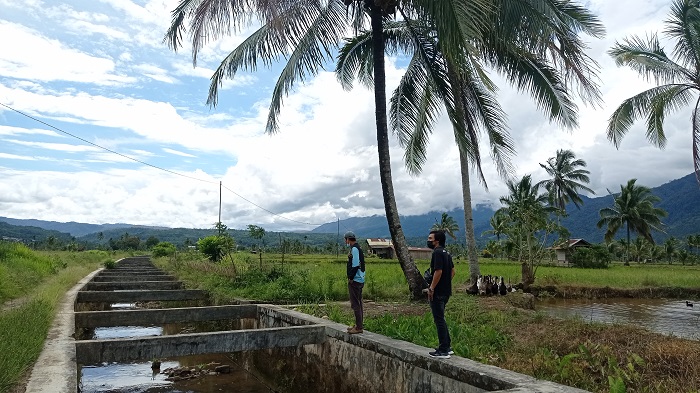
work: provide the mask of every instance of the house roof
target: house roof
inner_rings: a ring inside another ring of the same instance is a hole
[[[584,246],[584,247],[591,246],[591,243],[579,238],[580,239],[569,239],[568,241],[568,245],[563,244],[550,248],[555,250],[575,247],[579,247]]]
[[[423,247],[408,247],[408,250],[411,251],[417,251],[432,252],[433,250],[429,248]]]
[[[389,248],[393,248],[392,240],[388,239],[376,238],[368,238],[367,241],[369,247],[374,249]]]

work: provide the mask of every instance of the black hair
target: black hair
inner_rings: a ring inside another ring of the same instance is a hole
[[[438,241],[440,246],[443,247],[445,246],[446,238],[445,232],[440,230],[434,230],[429,233],[433,234],[436,241],[437,240]]]

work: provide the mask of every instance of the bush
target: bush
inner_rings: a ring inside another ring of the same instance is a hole
[[[175,245],[169,242],[160,242],[152,247],[152,257],[163,257],[170,256],[174,255],[177,250]]]
[[[108,259],[103,262],[104,267],[107,269],[114,269],[116,266],[116,261],[112,260],[113,259]]]
[[[222,260],[225,255],[233,250],[235,245],[233,238],[226,235],[213,235],[200,239],[197,243],[198,250],[209,258],[213,262],[218,262]]]
[[[580,247],[575,250],[571,257],[571,262],[573,266],[581,268],[606,268],[609,266],[611,259],[611,255],[605,246],[598,245],[594,245],[591,247]]]

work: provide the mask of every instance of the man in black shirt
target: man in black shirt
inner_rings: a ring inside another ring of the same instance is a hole
[[[438,358],[449,359],[452,353],[450,336],[445,317],[445,307],[452,293],[452,279],[455,274],[454,266],[451,255],[444,249],[446,237],[444,231],[431,231],[428,237],[427,246],[433,250],[431,261],[430,270],[433,276],[432,280],[429,284],[428,293],[432,314],[437,330],[439,346],[435,351],[429,353],[430,356]]]

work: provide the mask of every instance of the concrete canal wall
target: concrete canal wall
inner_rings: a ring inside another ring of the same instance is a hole
[[[294,393],[339,392],[416,392],[508,392],[575,393],[584,391],[523,375],[456,356],[446,360],[431,358],[428,354],[430,349],[366,331],[362,334],[348,335],[346,326],[274,305],[255,304],[149,309],[73,312],[94,303],[99,310],[104,304],[126,302],[200,300],[207,297],[204,292],[184,289],[156,289],[155,280],[137,281],[137,277],[159,277],[147,258],[128,258],[119,262],[109,273],[95,272],[69,293],[66,303],[71,305],[62,312],[59,319],[63,327],[47,341],[47,349],[54,355],[43,356],[35,367],[27,392],[75,392],[80,367],[108,362],[148,361],[153,359],[211,353],[226,353],[249,371],[283,392]],[[72,340],[82,331],[105,327],[134,326],[151,326],[204,321],[236,321],[225,328],[232,330],[145,337],[96,340]],[[64,352],[62,361],[56,362],[56,349]],[[46,362],[55,363],[56,367],[50,368]],[[181,285],[177,281],[168,285]]]

